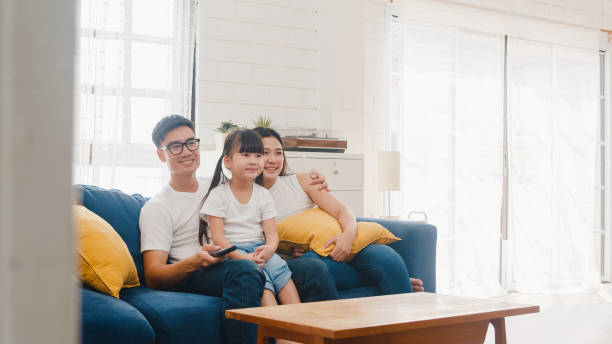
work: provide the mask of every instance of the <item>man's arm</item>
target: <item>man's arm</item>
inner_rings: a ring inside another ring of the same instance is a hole
[[[204,245],[201,249],[192,256],[176,263],[167,265],[168,253],[160,250],[151,250],[143,252],[143,256],[144,274],[147,286],[155,289],[159,289],[163,290],[171,288],[175,286],[192,272],[197,270],[204,269],[211,265],[218,263],[224,259],[212,257],[208,251],[220,249],[220,246],[210,245]]]
[[[172,217],[167,208],[160,204],[150,201],[143,206],[140,214],[139,223],[141,231],[141,244],[143,259],[145,283],[150,287],[157,289],[167,289],[175,286],[190,273],[199,269],[203,269],[212,264],[219,263],[222,259],[211,257],[207,250],[219,249],[215,246],[205,245],[200,250],[190,257],[173,264],[167,264],[168,256],[168,250],[172,242]]]

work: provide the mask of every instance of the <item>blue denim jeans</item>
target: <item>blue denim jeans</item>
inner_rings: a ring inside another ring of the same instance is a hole
[[[320,258],[310,258],[302,256],[298,258],[287,260],[287,264],[292,272],[292,278],[295,284],[302,302],[309,302],[329,300],[334,300],[339,298],[338,291],[334,279],[326,265]]]
[[[358,271],[361,276],[357,276],[366,283],[376,285],[379,291],[383,295],[412,292],[409,273],[403,260],[397,252],[387,245],[374,244],[370,244],[359,252],[352,260],[347,263],[336,262],[329,257],[322,257],[313,251],[306,252],[302,257],[321,260],[326,264],[328,270],[333,277],[338,288],[345,289],[351,286],[352,282],[347,284],[347,280],[355,281],[355,283],[359,283],[352,275],[352,269],[348,269],[347,265]]]
[[[273,254],[268,261],[264,264],[263,269],[266,280],[264,288],[271,291],[276,295],[288,283],[291,278],[291,271],[288,267],[285,261],[276,254]],[[253,253],[256,249],[256,248],[265,244],[264,242],[256,242],[252,243],[245,243],[237,244],[237,251],[244,253]]]
[[[254,262],[245,260],[225,260],[206,269],[193,272],[176,287],[178,291],[221,297],[223,301],[222,312],[220,316],[223,320],[223,331],[228,343],[256,343],[257,333],[256,325],[249,323],[225,318],[225,310],[237,308],[257,307],[261,305],[261,300],[265,278],[263,272]]]

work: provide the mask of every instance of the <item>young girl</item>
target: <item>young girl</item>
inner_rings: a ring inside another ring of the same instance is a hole
[[[203,237],[222,247],[236,245],[238,249],[227,255],[232,259],[251,260],[263,268],[266,280],[264,292],[261,301],[262,306],[277,305],[275,294],[282,304],[296,303],[300,302],[296,287],[291,279],[291,273],[285,261],[275,254],[278,244],[278,236],[275,224],[276,211],[273,200],[268,190],[254,183],[255,178],[263,171],[263,144],[258,134],[254,130],[245,129],[232,131],[226,138],[222,155],[218,160],[212,181],[201,210],[207,220],[200,230],[199,235],[200,245],[204,242]],[[222,163],[232,173],[229,181],[222,172]]]

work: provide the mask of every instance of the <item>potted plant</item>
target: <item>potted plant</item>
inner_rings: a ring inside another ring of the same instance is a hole
[[[270,128],[272,123],[272,119],[270,116],[266,116],[260,115],[262,116],[258,116],[256,120],[253,121],[254,127],[257,127]]]
[[[214,135],[215,137],[216,150],[222,150],[226,136],[231,131],[239,128],[237,124],[233,123],[231,119],[227,121],[223,121],[221,122],[219,127],[215,129],[218,132]]]

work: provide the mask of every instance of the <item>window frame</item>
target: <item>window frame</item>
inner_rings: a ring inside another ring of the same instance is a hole
[[[80,94],[83,95],[95,93],[100,96],[121,96],[122,100],[122,130],[119,141],[113,142],[107,144],[141,144],[131,142],[132,105],[131,102],[132,98],[152,98],[172,102],[173,90],[178,82],[178,73],[171,73],[171,81],[170,88],[166,90],[146,89],[133,87],[131,78],[132,50],[133,43],[148,43],[164,45],[171,49],[172,52],[176,51],[178,45],[177,38],[177,26],[173,25],[172,31],[173,37],[167,38],[133,33],[132,28],[132,20],[124,20],[123,31],[115,31],[80,27],[78,31],[79,35],[79,39],[109,39],[123,42],[123,65],[122,86],[110,87],[94,83],[89,83],[78,81]],[[124,0],[124,18],[132,18],[133,0]],[[173,24],[178,20],[178,11],[173,11]],[[94,159],[90,156],[90,162]]]
[[[602,282],[612,282],[612,209],[610,205],[612,205],[612,172],[610,167],[612,166],[612,149],[609,149],[609,143],[612,136],[611,112],[610,103],[612,96],[610,86],[610,81],[612,77],[611,60],[612,44],[607,43],[600,46],[600,63],[601,67],[600,72],[601,79],[600,84],[601,91],[600,92],[600,141],[597,161],[601,164],[598,173],[601,193],[599,198],[598,207],[599,213],[597,217],[601,235],[600,253],[601,277]]]

